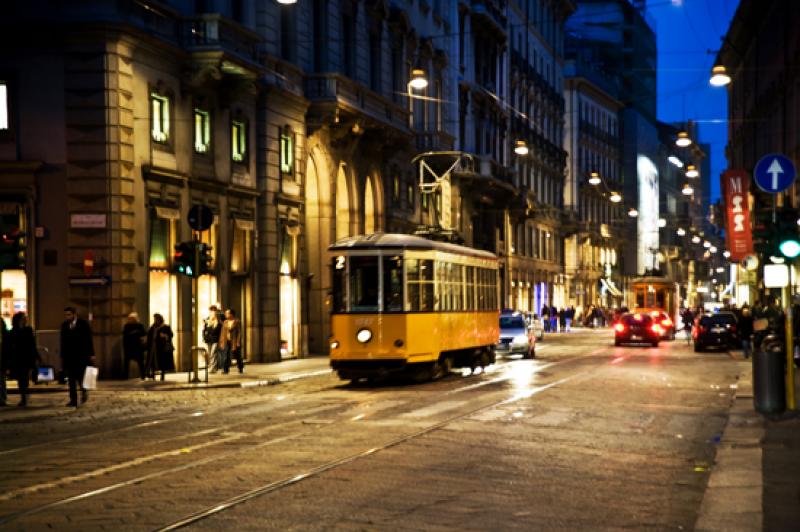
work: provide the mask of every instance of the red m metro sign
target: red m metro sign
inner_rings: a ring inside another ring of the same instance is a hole
[[[722,188],[724,193],[726,208],[726,238],[728,250],[731,255],[730,260],[735,261],[741,260],[746,256],[752,253],[753,248],[748,197],[750,178],[749,174],[743,170],[727,170],[722,175]]]

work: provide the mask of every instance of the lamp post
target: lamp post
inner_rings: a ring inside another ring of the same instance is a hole
[[[722,87],[727,85],[732,81],[724,65],[715,65],[712,69],[712,74],[709,81],[710,84],[715,87]]]

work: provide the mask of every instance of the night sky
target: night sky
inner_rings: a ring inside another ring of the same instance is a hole
[[[719,175],[727,166],[724,154],[727,134],[727,101],[725,88],[713,88],[708,82],[715,57],[740,0],[647,0],[648,11],[656,24],[658,54],[657,111],[659,119],[666,122],[682,121],[692,119],[699,123],[700,141],[711,143],[712,201],[719,197]]]

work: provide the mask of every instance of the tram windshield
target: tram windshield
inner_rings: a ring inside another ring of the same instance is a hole
[[[351,256],[347,260],[343,257],[334,258],[333,292],[334,296],[334,312],[403,312],[404,297],[403,284],[403,260],[401,256],[380,257],[376,256]],[[383,303],[379,306],[381,283],[383,288]],[[379,265],[382,260],[382,280]]]

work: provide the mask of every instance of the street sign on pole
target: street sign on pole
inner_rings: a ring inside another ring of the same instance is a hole
[[[796,176],[796,170],[794,165],[790,159],[781,154],[768,154],[760,159],[756,165],[754,171],[755,182],[760,189],[766,192],[774,194],[781,192],[789,188],[794,181]]]
[[[188,213],[188,222],[191,228],[197,231],[204,231],[210,228],[213,223],[214,217],[213,211],[207,206],[198,204],[191,207]]]

